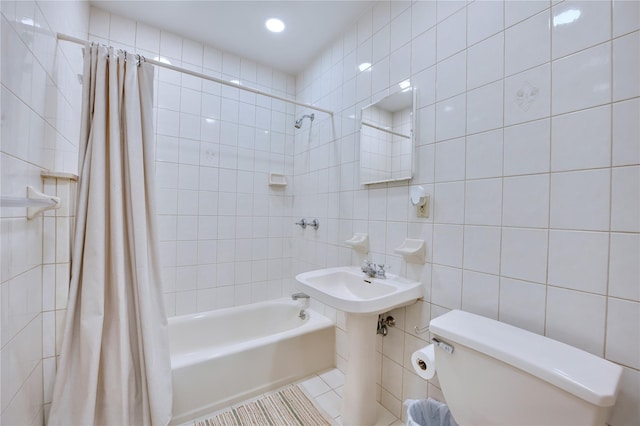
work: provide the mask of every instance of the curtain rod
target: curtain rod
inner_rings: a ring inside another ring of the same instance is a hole
[[[255,89],[236,83],[228,81],[205,74],[151,59],[145,57],[145,61],[150,64],[193,76],[228,86],[247,91],[257,94],[311,109],[322,112],[333,116],[333,111],[307,104],[283,97],[275,95]],[[85,40],[61,33],[57,33],[57,39],[60,40],[72,42],[77,44],[86,45],[90,43],[89,41]]]

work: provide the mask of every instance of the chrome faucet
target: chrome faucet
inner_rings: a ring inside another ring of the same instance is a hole
[[[365,260],[364,261],[361,268],[362,272],[369,276],[370,277],[374,277],[375,275],[375,270],[374,265],[369,259]]]
[[[308,307],[310,296],[305,293],[299,292],[301,293],[295,293],[291,295],[292,300],[304,299],[308,299],[303,303],[305,307]],[[308,318],[308,314],[305,309],[304,307],[300,310],[298,317],[303,320],[305,320]]]
[[[385,264],[376,265],[369,260],[365,260],[362,265],[361,270],[368,276],[374,278],[379,278],[383,279],[386,278]]]
[[[309,299],[310,297],[310,296],[304,293],[300,292],[301,293],[295,293],[291,295],[292,300],[305,299]]]
[[[385,264],[380,264],[376,266],[379,268],[376,271],[376,277],[379,278],[383,279],[386,278]]]

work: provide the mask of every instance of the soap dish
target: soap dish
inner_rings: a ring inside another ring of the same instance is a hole
[[[286,177],[284,174],[271,172],[270,174],[269,172],[269,185],[272,186],[286,186],[287,184]]]
[[[355,233],[352,238],[345,241],[345,244],[349,245],[356,251],[364,253],[368,253],[369,247],[369,239],[367,233]]]
[[[404,257],[405,261],[409,263],[415,263],[424,264],[426,259],[426,248],[425,241],[420,239],[405,239],[404,243],[401,246],[394,249],[394,252],[400,254]]]

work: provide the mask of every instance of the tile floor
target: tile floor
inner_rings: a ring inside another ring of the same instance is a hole
[[[342,426],[340,413],[341,407],[342,393],[344,382],[344,374],[336,368],[317,374],[297,382],[323,411],[324,410],[335,422],[337,426]],[[378,421],[375,426],[404,426],[404,423],[378,403],[377,405]],[[212,413],[195,420],[196,421],[212,417],[215,413]],[[192,426],[194,421],[182,424],[182,426]],[[262,395],[249,399],[251,400],[258,399],[263,396]],[[246,401],[234,404],[234,406],[244,404]],[[216,411],[216,413],[227,410],[226,409]]]
[[[342,425],[340,413],[343,387],[344,383],[344,375],[339,369],[332,369],[298,382],[311,397],[315,400],[316,404],[335,420],[338,425]],[[375,426],[402,426],[405,424],[382,406],[377,404],[378,421]]]

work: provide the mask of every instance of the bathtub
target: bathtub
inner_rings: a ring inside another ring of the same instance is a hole
[[[308,316],[304,321],[298,317],[301,303],[285,298],[281,299],[202,313],[169,318],[169,332],[173,388],[173,415],[172,424],[179,424],[287,384],[320,371],[334,366],[335,335],[333,322],[315,311],[307,309]]]

